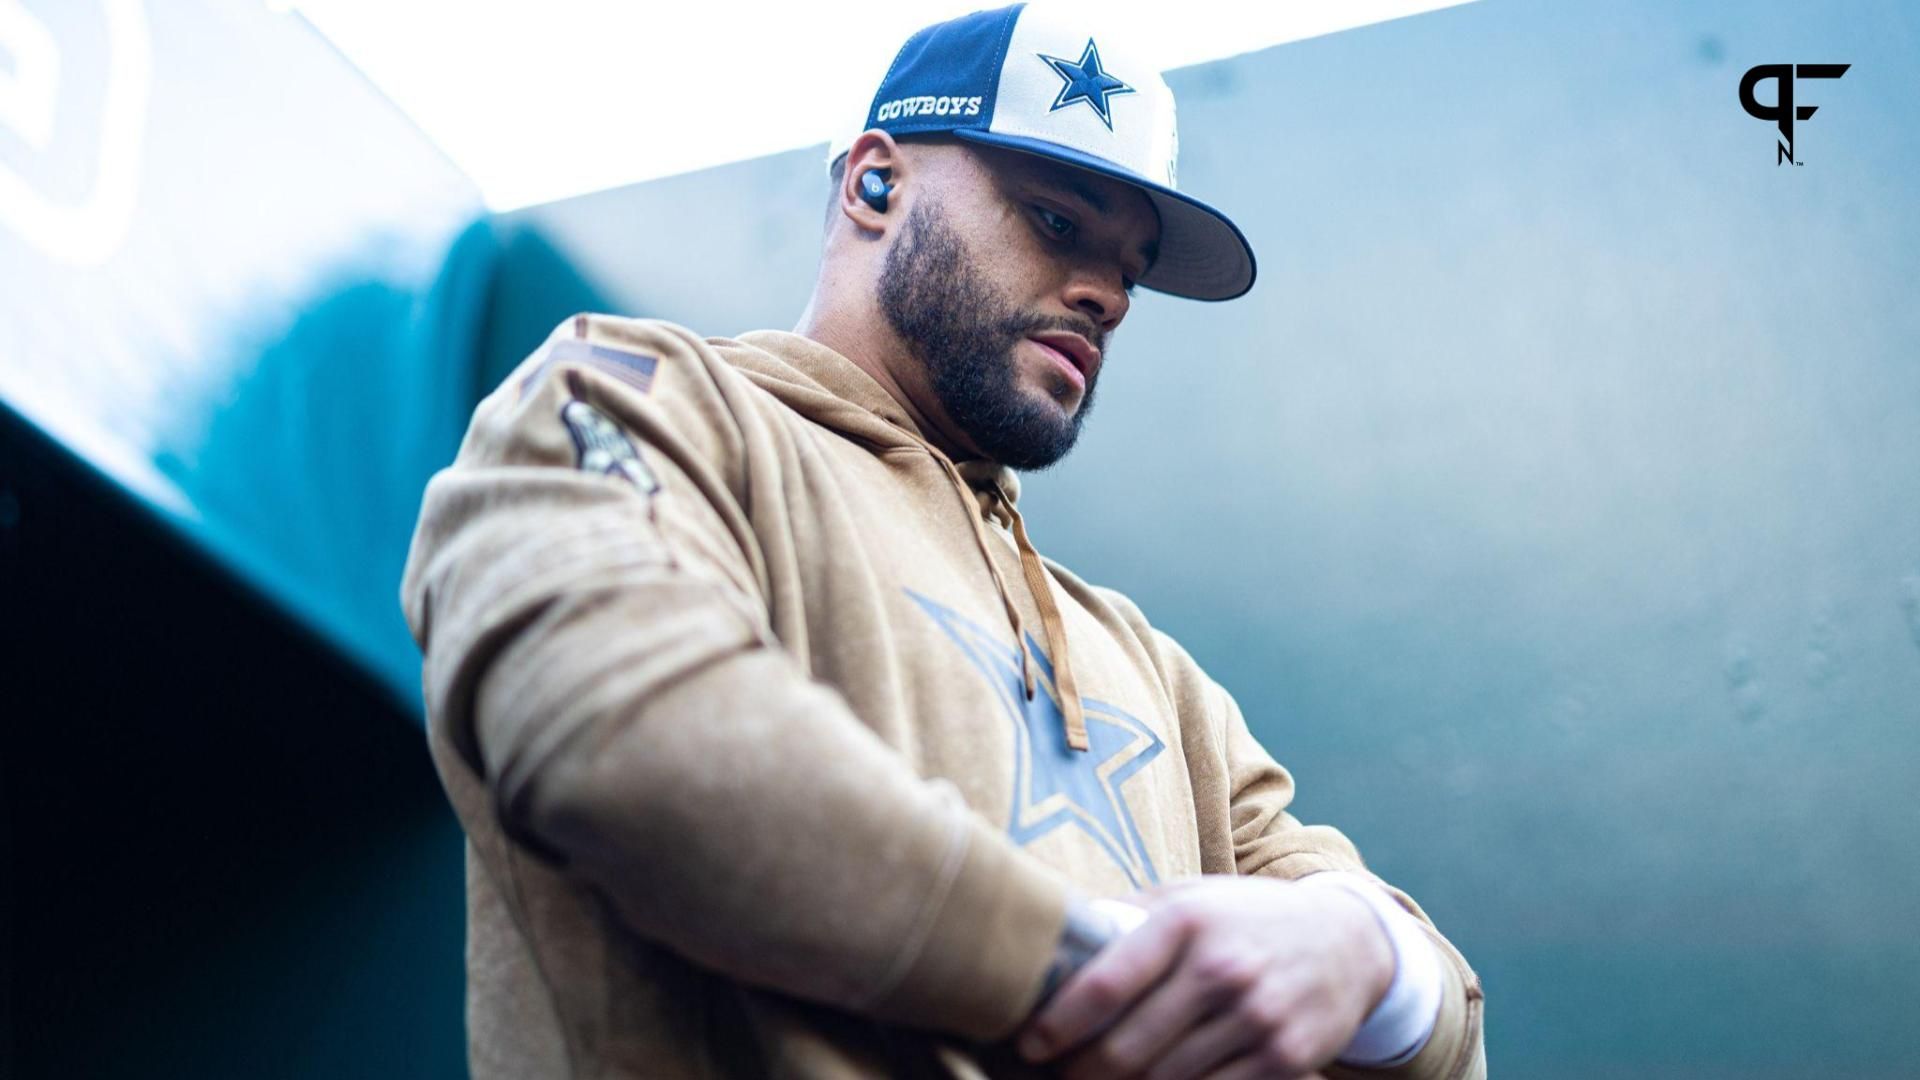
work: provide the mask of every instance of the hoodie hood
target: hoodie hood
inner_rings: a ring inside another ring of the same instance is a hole
[[[943,470],[958,498],[967,506],[976,544],[1008,616],[1020,654],[1026,697],[1036,694],[1035,667],[1023,622],[1006,582],[989,554],[986,521],[1005,527],[1019,555],[1024,579],[1041,618],[1065,721],[1067,745],[1084,752],[1090,745],[1064,626],[1045,566],[1030,540],[1017,506],[1020,488],[1017,475],[1004,464],[983,459],[956,463],[928,440],[897,400],[857,364],[825,345],[789,331],[757,331],[732,339],[708,339],[708,343],[751,381],[802,417],[880,452],[908,447],[926,454]]]

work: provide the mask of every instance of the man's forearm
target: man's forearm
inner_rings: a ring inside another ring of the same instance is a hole
[[[1075,895],[1069,897],[1061,931],[1036,1006],[1042,1005],[1076,972],[1115,939],[1138,926],[1148,915],[1145,909],[1122,901],[1106,899],[1089,899]]]
[[[992,1039],[1023,1019],[1057,933],[1064,899],[1058,885],[944,787],[925,782],[849,713],[837,695],[805,678],[789,657],[772,647],[745,643],[655,684],[643,678],[650,642],[608,646],[607,625],[638,622],[602,598],[571,615],[550,616],[535,634],[504,650],[479,694],[483,728],[513,730],[496,713],[506,710],[579,730],[534,761],[499,770],[520,778],[501,803],[518,808],[519,825],[600,890],[633,929],[731,977],[890,1021]],[[607,684],[624,672],[634,693],[593,701],[574,688]],[[514,757],[514,738],[495,738],[497,760]],[[595,670],[581,671],[583,649]]]

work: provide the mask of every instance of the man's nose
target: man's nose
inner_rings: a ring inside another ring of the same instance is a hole
[[[1068,307],[1089,317],[1105,332],[1116,328],[1127,312],[1130,302],[1123,276],[1119,270],[1110,268],[1081,267],[1076,270],[1068,282],[1065,299]]]

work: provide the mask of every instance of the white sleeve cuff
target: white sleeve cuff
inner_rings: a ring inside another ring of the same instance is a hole
[[[1323,871],[1300,879],[1301,883],[1341,887],[1367,903],[1388,936],[1395,955],[1395,974],[1384,997],[1368,1016],[1338,1058],[1341,1063],[1368,1069],[1401,1065],[1418,1054],[1432,1034],[1442,1001],[1444,981],[1439,954],[1417,919],[1369,877],[1346,871]]]

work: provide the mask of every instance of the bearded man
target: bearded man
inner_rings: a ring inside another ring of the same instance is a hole
[[[710,340],[663,322],[579,315],[478,407],[457,461],[429,485],[402,592],[420,646],[434,760],[469,839],[469,1035],[475,1077],[805,1076],[1483,1076],[1479,981],[1415,904],[1371,874],[1341,833],[1290,816],[1293,779],[1253,738],[1233,698],[1119,592],[1091,585],[1036,552],[1018,508],[1017,470],[1043,469],[1069,452],[1090,411],[1109,345],[1137,286],[1210,301],[1243,295],[1254,281],[1252,251],[1225,216],[1175,189],[1173,99],[1160,77],[1094,29],[1015,6],[927,27],[896,56],[857,136],[832,152],[830,220],[815,291],[795,330]]]

